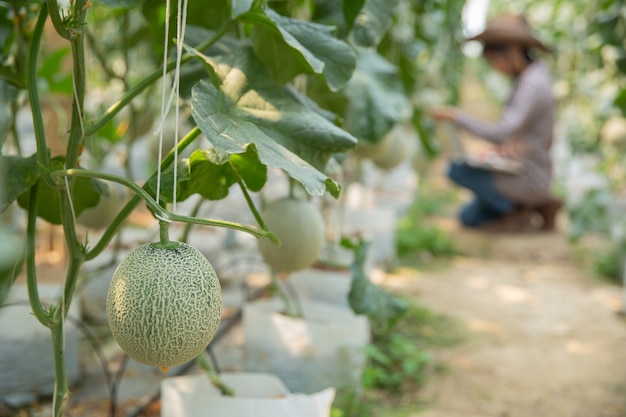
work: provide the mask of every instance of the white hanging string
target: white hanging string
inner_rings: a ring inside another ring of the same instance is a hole
[[[163,129],[166,118],[173,101],[175,108],[174,150],[173,185],[173,205],[172,210],[176,212],[177,198],[178,152],[179,130],[179,111],[178,98],[180,95],[180,70],[186,26],[188,0],[184,0],[184,2],[178,2],[177,18],[177,29],[176,62],[172,87],[168,99],[166,100],[167,52],[167,47],[169,36],[169,24],[171,5],[170,0],[166,0],[165,34],[164,45],[163,76],[161,106],[161,115],[158,128],[159,134],[159,146],[158,159],[159,163],[157,171],[157,189],[156,193],[157,201],[160,199],[161,177],[161,167],[160,163],[163,155]]]
[[[180,0],[178,3],[177,42],[176,60],[174,90],[176,98],[180,97],[180,69],[183,50],[183,44],[185,36],[187,13],[187,8],[188,0],[184,0],[182,6]],[[175,129],[175,137],[174,150],[175,154],[174,173],[173,196],[173,205],[172,210],[176,213],[177,197],[177,168],[178,152],[179,130],[179,106],[177,102],[175,109],[175,118],[176,122]]]
[[[162,85],[161,108],[159,124],[158,128],[159,136],[158,157],[157,162],[157,174],[156,197],[157,204],[160,200],[161,176],[161,165],[163,149],[163,125],[169,105],[166,106],[166,94],[167,72],[167,59],[168,55],[167,51],[168,47],[169,31],[169,24],[171,5],[170,0],[166,0],[166,10],[164,24],[164,29],[165,33],[164,37],[163,60]]]

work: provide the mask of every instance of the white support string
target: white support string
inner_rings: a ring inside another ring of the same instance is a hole
[[[173,186],[173,205],[172,210],[176,212],[177,198],[178,152],[179,130],[179,107],[178,98],[180,95],[180,70],[186,26],[188,0],[182,2],[178,1],[177,20],[177,28],[176,63],[171,91],[167,100],[166,99],[167,53],[167,47],[169,36],[169,23],[171,12],[171,4],[170,0],[166,0],[165,34],[164,45],[164,55],[162,80],[161,114],[158,127],[159,137],[159,143],[156,198],[158,203],[160,198],[161,178],[161,162],[163,154],[163,127],[173,101],[175,106],[174,153],[174,162],[173,173],[174,177]]]
[[[159,125],[158,127],[159,137],[158,157],[157,164],[157,175],[156,198],[157,204],[160,200],[161,176],[161,165],[163,150],[163,125],[169,104],[169,102],[166,108],[166,93],[167,71],[167,66],[169,30],[169,24],[171,5],[170,0],[166,0],[166,10],[164,24],[164,29],[165,33],[164,37],[163,60],[162,85],[161,110]]]
[[[177,43],[176,62],[174,88],[176,98],[180,97],[180,72],[181,60],[183,52],[183,44],[185,35],[187,16],[187,8],[188,0],[184,0],[182,6],[179,0],[178,5]],[[175,109],[175,119],[176,121],[175,130],[174,153],[175,151],[174,173],[173,196],[173,205],[172,210],[176,213],[177,197],[177,168],[178,152],[179,130],[179,106],[177,102]]]

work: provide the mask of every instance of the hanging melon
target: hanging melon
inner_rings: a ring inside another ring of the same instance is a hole
[[[367,153],[369,158],[375,165],[381,169],[386,170],[392,169],[400,164],[409,157],[412,151],[408,129],[403,124],[398,123],[386,134],[380,142],[370,148]]]
[[[306,268],[317,260],[324,245],[325,225],[320,212],[312,202],[293,198],[283,198],[272,202],[267,205],[261,214],[269,230],[276,234],[282,245],[277,246],[267,239],[258,239],[258,248],[266,263],[278,272],[290,272]]]
[[[122,261],[115,271],[108,291],[106,309],[111,332],[123,350],[132,358],[141,363],[162,368],[182,364],[193,359],[202,352],[213,338],[219,326],[222,306],[221,290],[217,276],[211,264],[198,250],[184,243],[165,245],[152,243],[140,246],[131,251]]]

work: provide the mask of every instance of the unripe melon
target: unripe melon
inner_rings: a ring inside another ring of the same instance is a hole
[[[276,271],[281,272],[290,272],[306,268],[318,259],[324,244],[325,227],[323,218],[315,205],[309,201],[292,198],[283,198],[269,203],[264,209],[261,214],[264,221],[269,230],[276,234],[282,244],[277,246],[268,239],[258,239],[258,248],[266,263]]]
[[[107,295],[106,311],[111,332],[123,350],[132,358],[141,363],[162,368],[182,364],[193,359],[201,353],[213,338],[219,326],[222,306],[221,290],[217,276],[211,264],[198,250],[184,243],[176,243],[171,247],[164,247],[159,244],[145,244],[134,249],[124,258],[114,273]]]
[[[384,170],[388,170],[397,166],[407,158],[412,150],[410,146],[408,129],[402,124],[398,123],[391,129],[379,143],[377,146],[377,151],[369,157],[376,166]]]

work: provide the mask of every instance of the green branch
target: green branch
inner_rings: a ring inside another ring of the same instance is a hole
[[[82,169],[69,169],[50,172],[52,177],[77,177],[96,178],[121,184],[131,189],[140,199],[144,200],[159,221],[169,222],[173,221],[203,225],[228,228],[248,233],[258,238],[268,237],[272,242],[278,242],[277,237],[271,232],[234,222],[220,220],[197,218],[176,214],[169,211],[160,206],[154,198],[143,188],[133,182],[128,178],[112,174]]]
[[[28,212],[27,234],[26,239],[26,276],[29,302],[34,315],[40,323],[47,327],[51,327],[52,323],[40,300],[37,284],[36,265],[35,259],[36,247],[36,233],[38,194],[39,183],[37,181],[30,191],[30,196]]]
[[[68,29],[66,28],[64,23],[60,15],[60,11],[58,7],[58,0],[47,0],[47,6],[49,7],[51,20],[54,27],[57,33],[62,37],[66,39],[71,39],[72,35]]]
[[[104,251],[123,223],[142,200],[138,196],[134,196],[122,209],[103,233],[100,239],[94,247],[85,254],[85,259],[90,260],[94,258]],[[194,142],[194,141],[201,133],[197,125],[179,141],[176,152],[173,148],[163,159],[160,166],[160,170],[164,171],[173,163],[176,153],[180,153]],[[142,188],[147,191],[149,181],[157,175],[156,169]]]
[[[28,88],[28,92],[33,121],[34,130],[37,148],[37,155],[40,166],[49,167],[49,155],[47,149],[45,130],[41,108],[37,83],[37,60],[43,32],[48,13],[47,4],[43,3],[41,7],[39,15],[31,41],[26,64],[26,68]]]

